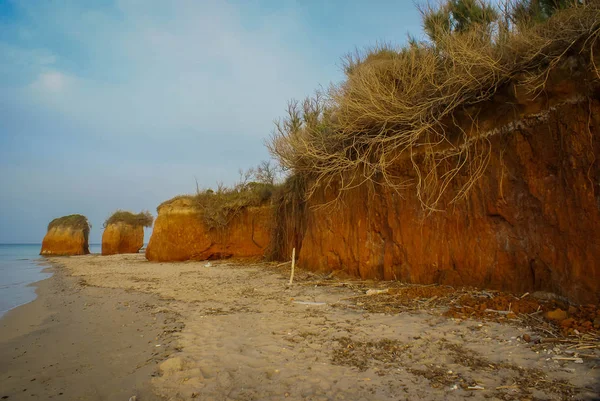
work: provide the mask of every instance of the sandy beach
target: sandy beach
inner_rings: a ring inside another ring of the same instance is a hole
[[[38,297],[32,302],[21,306],[7,313],[0,321],[0,399],[15,400],[127,400],[135,394],[141,400],[161,400],[149,389],[148,380],[156,371],[156,363],[164,359],[174,351],[172,332],[182,327],[176,315],[164,309],[159,310],[164,303],[153,295],[119,289],[96,288],[82,285],[80,278],[69,277],[66,270],[51,268],[53,276],[36,284]]]
[[[521,325],[443,317],[443,307],[425,308],[398,313],[380,313],[357,302],[369,287],[382,288],[386,283],[363,283],[297,271],[294,285],[288,288],[289,265],[225,261],[173,263],[149,263],[142,254],[101,257],[96,255],[49,259],[55,268],[51,278],[38,283],[38,299],[12,311],[0,320],[0,399],[126,400],[135,395],[138,400],[383,400],[444,399],[535,400],[596,399],[600,389],[600,360],[594,357],[596,350],[588,350],[589,358],[576,358],[564,343],[533,345],[522,340],[524,334],[535,336],[535,332]]]

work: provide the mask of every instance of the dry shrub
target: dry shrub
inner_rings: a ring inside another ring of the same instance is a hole
[[[170,205],[179,200],[184,199],[192,200],[192,206],[200,212],[203,222],[207,228],[224,228],[243,210],[248,207],[263,205],[270,200],[276,185],[251,182],[243,188],[236,187],[232,188],[221,187],[215,191],[211,189],[201,191],[194,195],[180,195],[159,205],[157,209],[160,213],[160,208]]]
[[[136,227],[140,226],[143,227],[151,227],[153,223],[154,219],[149,211],[143,211],[137,214],[128,211],[118,210],[105,220],[104,224],[104,228],[111,224],[122,223],[130,225]]]
[[[476,118],[469,130],[455,122],[455,113],[467,107],[492,99],[499,89],[513,83],[524,86],[533,94],[539,94],[544,88],[549,72],[571,55],[576,55],[600,76],[593,54],[600,31],[600,5],[598,1],[590,1],[560,10],[539,22],[529,19],[512,19],[521,3],[506,7],[493,24],[473,24],[467,29],[453,30],[444,25],[443,18],[439,19],[434,42],[412,42],[402,50],[381,45],[369,52],[348,57],[346,64],[346,81],[300,103],[291,101],[285,118],[278,122],[268,147],[284,167],[311,179],[308,196],[318,187],[336,182],[342,191],[369,182],[376,182],[398,190],[412,184],[424,207],[433,209],[459,172],[469,177],[455,195],[454,200],[460,199],[484,172],[492,149],[486,134],[478,129]],[[415,178],[408,180],[398,175],[393,168],[406,160],[412,164]],[[434,10],[425,11],[427,19]]]
[[[216,190],[211,189],[201,190],[197,187],[196,195],[180,195],[161,203],[156,210],[160,213],[160,209],[182,199],[191,201],[191,205],[200,212],[204,225],[208,228],[224,228],[245,208],[253,206],[263,206],[269,202],[278,186],[276,182],[279,173],[278,168],[267,162],[261,162],[257,167],[244,171],[240,170],[240,180],[232,188],[219,183]]]
[[[252,182],[241,188],[222,188],[216,191],[209,190],[199,193],[194,196],[194,205],[201,211],[205,225],[210,228],[223,228],[245,208],[253,206],[260,206],[269,201],[275,185]]]
[[[48,225],[48,232],[53,228],[70,228],[76,230],[82,230],[86,238],[88,237],[91,225],[86,217],[82,215],[78,214],[73,214],[53,219]]]

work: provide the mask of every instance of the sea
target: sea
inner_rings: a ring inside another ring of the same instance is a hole
[[[35,289],[32,283],[48,278],[52,274],[42,271],[49,266],[43,257],[39,256],[41,244],[0,244],[0,317],[13,308],[32,301],[36,298]],[[90,253],[101,253],[101,244],[89,244]]]

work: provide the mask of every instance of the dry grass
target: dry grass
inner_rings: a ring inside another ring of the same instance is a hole
[[[209,228],[223,228],[245,208],[253,206],[261,206],[267,204],[270,200],[277,185],[264,183],[250,182],[251,183],[238,184],[232,188],[221,186],[215,191],[211,189],[203,191],[199,191],[194,195],[180,195],[159,205],[157,209],[159,213],[161,208],[168,206],[179,200],[185,199],[191,201],[191,205],[200,212],[204,224]]]
[[[159,213],[162,208],[170,206],[179,201],[183,201],[188,205],[197,210],[202,219],[205,226],[210,229],[216,228],[221,229],[225,227],[243,210],[248,207],[267,205],[275,193],[281,185],[278,183],[282,173],[279,166],[269,161],[263,161],[255,167],[245,170],[239,169],[239,181],[229,188],[222,183],[218,183],[216,190],[211,189],[201,190],[196,182],[196,195],[179,195],[160,204],[156,209]]]
[[[454,31],[441,27],[435,31],[435,42],[414,42],[402,49],[380,46],[363,54],[353,55],[346,60],[346,81],[300,103],[291,101],[285,118],[279,122],[268,146],[271,152],[285,168],[311,179],[307,197],[318,187],[337,183],[341,191],[369,182],[386,185],[398,190],[412,185],[425,208],[434,208],[459,173],[468,177],[462,187],[456,189],[454,200],[460,199],[484,172],[492,149],[486,133],[479,130],[476,115],[470,127],[456,122],[456,114],[467,107],[491,100],[500,89],[515,85],[535,96],[543,91],[550,72],[570,58],[600,77],[600,73],[594,61],[600,34],[600,5],[598,1],[590,1],[559,11],[540,22],[529,21],[518,23],[508,21],[516,11],[508,7],[491,26],[475,24],[466,30]],[[413,169],[413,177],[399,176],[395,168],[399,163],[408,161]]]
[[[74,215],[69,215],[58,218],[53,219],[48,225],[48,232],[53,228],[70,228],[76,230],[82,230],[86,238],[90,232],[91,225],[86,217],[82,215],[76,214],[72,214]]]
[[[153,223],[154,218],[149,211],[143,211],[137,214],[128,211],[118,210],[105,220],[104,225],[105,229],[109,224],[123,223],[128,224],[135,227],[141,226],[142,227],[151,227]]]

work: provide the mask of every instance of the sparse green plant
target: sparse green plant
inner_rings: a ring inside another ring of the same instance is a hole
[[[153,223],[154,219],[152,215],[149,211],[143,211],[139,213],[135,214],[131,212],[122,210],[119,209],[106,219],[103,225],[104,228],[111,224],[124,223],[136,227],[140,226],[143,227],[151,227]]]
[[[584,5],[584,2],[580,0],[507,0],[507,12],[505,12],[509,17],[512,23],[516,25],[530,25],[536,23],[540,23],[545,21],[558,11],[573,7],[580,7]]]

